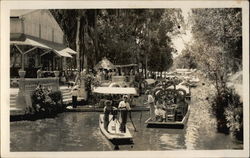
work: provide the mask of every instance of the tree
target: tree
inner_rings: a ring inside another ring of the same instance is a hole
[[[86,10],[50,10],[59,23],[65,33],[67,41],[72,48],[77,48],[77,53],[79,50],[79,58],[77,55],[77,63],[80,63],[80,69],[85,68],[89,66],[92,67],[100,60],[104,57],[106,57],[111,60],[114,64],[126,64],[133,63],[142,64],[145,69],[148,62],[148,68],[154,70],[158,67],[159,71],[167,70],[172,63],[172,57],[171,53],[175,51],[171,41],[171,35],[178,34],[177,27],[182,20],[180,9],[99,9],[101,10],[93,9],[88,9]],[[71,17],[78,17],[82,13],[79,21]],[[162,58],[151,58],[154,54]],[[149,63],[157,63],[159,65],[151,64]],[[157,62],[157,60],[161,60],[163,62]]]
[[[150,37],[150,43],[149,45],[151,46],[149,54],[149,70],[162,72],[167,70],[171,67],[173,63],[173,59],[172,55],[176,50],[173,48],[172,37],[175,36],[180,33],[178,27],[183,24],[183,18],[181,14],[181,10],[179,9],[167,9],[162,11],[160,10],[153,10],[157,13],[151,13],[152,19],[150,25],[151,30]],[[161,17],[159,21],[157,20],[159,16]]]
[[[242,60],[242,21],[241,17],[242,17],[241,9],[235,8],[226,8],[220,9],[192,9],[192,18],[193,24],[192,31],[195,38],[197,42],[203,43],[209,45],[209,47],[213,46],[221,48],[221,52],[216,54],[217,55],[223,56],[223,60],[224,64],[230,72],[239,70],[238,66]]]
[[[235,71],[239,69],[237,65],[242,62],[242,50],[241,46],[242,42],[242,31],[241,24],[242,26],[241,15],[241,9],[233,8],[222,8],[224,9],[216,8],[216,9],[213,8],[209,9],[192,9],[192,14],[190,18],[192,19],[192,31],[194,39],[193,43],[189,49],[195,57],[199,67],[201,69],[214,81],[218,94],[220,94],[220,91],[226,88],[225,82],[227,82],[228,74]]]
[[[174,65],[175,68],[182,68],[193,69],[197,68],[197,64],[194,54],[193,54],[191,49],[190,51],[190,44],[186,44],[185,49],[182,50],[181,54],[177,57],[175,58]]]
[[[240,65],[242,64],[242,11],[238,8],[214,8],[212,9],[192,9],[192,13],[191,17],[192,21],[192,31],[194,39],[193,43],[189,47],[189,49],[195,57],[198,66],[212,81],[216,89],[216,93],[211,102],[212,110],[217,119],[217,130],[226,133],[230,130],[242,139],[243,133],[243,111],[242,103],[233,89],[227,87],[228,78],[229,74],[242,69]]]

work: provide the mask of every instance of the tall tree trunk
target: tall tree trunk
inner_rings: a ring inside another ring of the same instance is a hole
[[[150,19],[150,15],[149,18],[147,21],[147,27],[148,41],[148,49],[146,53],[146,70],[148,69],[147,65],[148,66],[147,64],[148,60],[148,56],[150,52],[150,31],[149,27]],[[147,71],[145,77],[147,80]]]
[[[145,67],[145,79],[147,79],[147,75],[148,65],[148,54],[146,54]]]
[[[86,52],[85,52],[83,57],[84,59],[84,68],[88,73],[88,62]]]
[[[87,57],[87,52],[88,50],[87,49],[89,49],[88,47],[86,50],[86,47],[85,48],[83,52],[83,68],[86,69],[87,73],[88,72],[88,68]],[[84,31],[84,35],[87,35],[88,33],[88,23],[86,15],[85,17],[85,22]],[[84,41],[84,43],[88,42],[89,41]],[[86,40],[86,38],[83,39]]]
[[[94,13],[95,20],[94,27],[94,41],[95,51],[94,64],[97,64],[98,59],[99,55],[98,40],[97,24],[97,11],[95,8]]]
[[[78,72],[80,72],[80,44],[79,40],[80,28],[80,22],[81,24],[80,20],[81,18],[79,15],[77,18],[77,25],[76,40],[76,52],[77,52],[76,56],[76,60],[77,68]]]

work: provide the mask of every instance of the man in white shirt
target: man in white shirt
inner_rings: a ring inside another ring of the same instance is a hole
[[[153,96],[149,90],[148,89],[145,93],[147,96],[147,100],[146,105],[147,103],[150,108],[150,115],[151,119],[155,118],[155,112],[154,114],[155,109],[154,104],[155,104],[155,100]]]
[[[79,94],[78,90],[79,86],[77,85],[74,87],[73,88],[71,92],[72,96],[72,102],[73,106],[72,104],[73,108],[75,108],[77,107],[77,102],[78,92]]]
[[[124,133],[126,132],[126,128],[127,116],[129,110],[130,112],[131,108],[128,102],[128,96],[126,95],[123,96],[123,101],[120,102],[118,108],[120,110],[121,114],[121,117],[122,121],[121,119],[120,131]]]

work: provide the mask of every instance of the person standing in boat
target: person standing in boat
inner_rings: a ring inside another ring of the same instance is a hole
[[[125,133],[126,131],[126,125],[128,112],[132,109],[131,108],[128,101],[128,95],[124,95],[123,98],[123,99],[119,104],[118,109],[119,109],[121,114],[121,118],[120,131]]]
[[[107,132],[108,132],[108,127],[109,123],[110,119],[109,121],[109,115],[113,113],[112,101],[108,100],[103,104],[105,104],[104,111],[104,127]]]
[[[146,105],[147,103],[150,108],[150,117],[153,118],[154,118],[154,108],[155,100],[153,96],[149,90],[148,89],[145,93],[147,96],[147,100]]]
[[[72,96],[72,106],[73,108],[77,108],[77,104],[78,90],[79,86],[77,85],[75,86],[74,86],[71,92]]]

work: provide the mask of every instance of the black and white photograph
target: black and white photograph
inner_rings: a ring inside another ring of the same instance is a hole
[[[6,6],[8,12],[1,11],[1,15],[7,24],[1,24],[1,45],[1,64],[1,148],[6,148],[3,157],[32,157],[47,157],[38,154],[46,153],[51,157],[50,153],[63,154],[59,157],[76,155],[80,157],[87,153],[93,153],[92,157],[112,156],[121,157],[128,153],[132,157],[155,157],[154,153],[162,157],[177,156],[179,152],[182,157],[196,157],[196,151],[202,156],[225,157],[229,156],[238,157],[249,157],[249,38],[248,25],[249,3],[245,1],[229,1],[221,2],[216,6],[216,1],[208,3],[196,1],[197,5],[191,2],[163,2],[142,2],[134,3],[130,1],[112,6],[103,1],[104,5],[88,2],[81,4],[81,2],[55,1],[50,5],[49,1],[45,1],[41,7],[35,3],[13,1],[4,3],[1,7]]]

